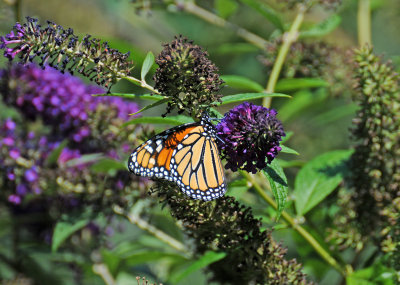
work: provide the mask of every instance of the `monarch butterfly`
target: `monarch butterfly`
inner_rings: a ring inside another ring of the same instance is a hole
[[[200,199],[208,201],[221,197],[226,191],[225,179],[217,145],[215,141],[216,137],[216,131],[214,126],[211,122],[208,114],[204,113],[203,114],[200,122],[190,123],[178,126],[165,131],[148,140],[133,151],[128,161],[128,166],[129,170],[137,175],[141,176],[162,178],[174,182],[178,185],[182,192],[194,199]]]

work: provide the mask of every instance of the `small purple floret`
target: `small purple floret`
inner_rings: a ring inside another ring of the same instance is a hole
[[[18,205],[21,203],[21,197],[17,196],[19,195],[12,194],[8,197],[8,201],[13,204]]]

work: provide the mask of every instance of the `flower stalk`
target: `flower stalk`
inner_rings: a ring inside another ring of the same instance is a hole
[[[289,32],[285,33],[283,39],[283,43],[280,49],[271,73],[269,77],[267,85],[265,91],[267,93],[273,93],[281,71],[287,55],[289,51],[290,45],[297,40],[298,36],[299,29],[304,19],[305,11],[306,13],[306,8],[303,4],[299,6],[299,11],[297,15],[290,28]],[[263,105],[268,108],[271,106],[272,97],[265,97],[263,100]]]
[[[223,28],[228,28],[235,31],[236,35],[253,44],[262,50],[265,49],[268,43],[266,40],[253,33],[230,22],[200,7],[193,2],[189,1],[185,1],[184,3],[180,3],[179,1],[175,1],[176,5],[180,7],[185,11],[190,13],[210,23]]]
[[[373,45],[372,44],[371,33],[371,19],[370,4],[370,0],[359,0],[358,3],[358,19],[357,17],[358,25],[358,40],[359,46],[362,46],[366,44],[369,46]]]
[[[141,229],[149,233],[170,246],[175,249],[181,252],[187,252],[187,250],[186,246],[177,240],[163,232],[139,217],[132,212],[127,214],[123,212],[125,211],[120,207],[116,206],[113,209],[116,214],[123,216],[128,219],[130,223],[134,224]]]

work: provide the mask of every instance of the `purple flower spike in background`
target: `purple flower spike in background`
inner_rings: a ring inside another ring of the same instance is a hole
[[[250,103],[244,102],[228,112],[217,126],[218,136],[224,142],[218,141],[223,156],[227,161],[225,168],[235,171],[242,169],[254,173],[266,167],[267,163],[271,163],[281,149],[279,145],[281,138],[285,135],[282,124],[276,117],[277,113],[274,109],[270,109]]]

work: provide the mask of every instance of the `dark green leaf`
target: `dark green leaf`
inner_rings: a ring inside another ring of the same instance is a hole
[[[282,149],[281,152],[284,153],[299,155],[300,154],[296,151],[286,146],[282,145],[280,145]]]
[[[261,1],[247,0],[239,0],[243,3],[254,9],[262,15],[273,24],[277,28],[281,31],[284,31],[284,24],[280,16],[280,14],[271,7],[265,3],[259,2]]]
[[[56,225],[53,233],[52,242],[52,251],[55,252],[61,245],[64,241],[74,233],[82,228],[88,224],[89,220],[87,219],[81,219],[81,217],[77,218],[79,219],[72,219],[72,218],[67,221],[59,221]]]
[[[325,87],[329,85],[327,82],[321,79],[315,78],[285,78],[278,81],[276,86],[275,91],[280,92],[284,92],[297,90],[301,89],[310,88]]]
[[[340,25],[341,21],[341,17],[337,14],[333,14],[333,15],[321,22],[315,25],[309,29],[305,31],[301,31],[300,34],[300,38],[311,37],[320,37],[324,36],[328,34],[334,30]]]
[[[169,98],[165,98],[163,99],[162,99],[151,104],[146,106],[140,110],[132,114],[129,115],[135,115],[140,113],[146,110],[150,109],[167,102],[171,99]]]
[[[156,124],[180,125],[193,122],[193,119],[189,117],[181,115],[177,115],[179,116],[171,116],[163,118],[164,117],[142,117],[133,119],[127,122],[122,126],[124,126],[132,124],[139,124],[143,123]]]
[[[288,188],[287,179],[282,168],[279,164],[277,160],[273,160],[271,164],[266,167],[263,172],[267,178],[269,182],[275,199],[277,203],[278,208],[277,219],[281,216],[280,215],[285,208],[287,198],[288,194]]]
[[[216,0],[214,4],[216,10],[221,17],[225,19],[227,18],[234,13],[235,13],[238,7],[238,4],[233,0]]]
[[[106,173],[113,170],[127,170],[127,166],[123,163],[119,161],[113,159],[107,158],[103,159],[101,159],[101,160],[95,163],[90,167],[93,171],[102,173]]]
[[[341,181],[342,181],[348,170],[346,163],[352,153],[352,150],[336,150],[318,156],[306,164],[298,173],[295,180],[295,188],[294,193],[296,197],[295,202],[296,210],[298,215],[304,215],[331,193],[332,191],[336,189]]]
[[[171,276],[169,281],[173,284],[176,284],[190,274],[194,272],[204,268],[209,265],[222,259],[226,256],[226,253],[222,252],[218,252],[208,251],[201,257],[194,262],[183,271],[178,273]]]
[[[45,162],[46,167],[47,166],[51,166],[57,164],[57,161],[63,149],[67,146],[68,142],[68,140],[63,140],[58,147],[53,150],[47,158]]]
[[[242,94],[238,94],[225,96],[221,98],[222,103],[220,104],[222,105],[239,102],[251,100],[258,99],[266,97],[282,97],[291,98],[291,96],[289,95],[284,94],[280,93],[244,93]]]
[[[144,81],[147,74],[154,63],[155,59],[153,54],[151,53],[153,52],[148,52],[142,66],[141,73],[141,80]]]
[[[264,88],[258,83],[248,78],[242,76],[234,75],[223,75],[221,77],[229,87],[239,89],[252,90],[250,91],[260,92],[260,93],[264,91]]]

